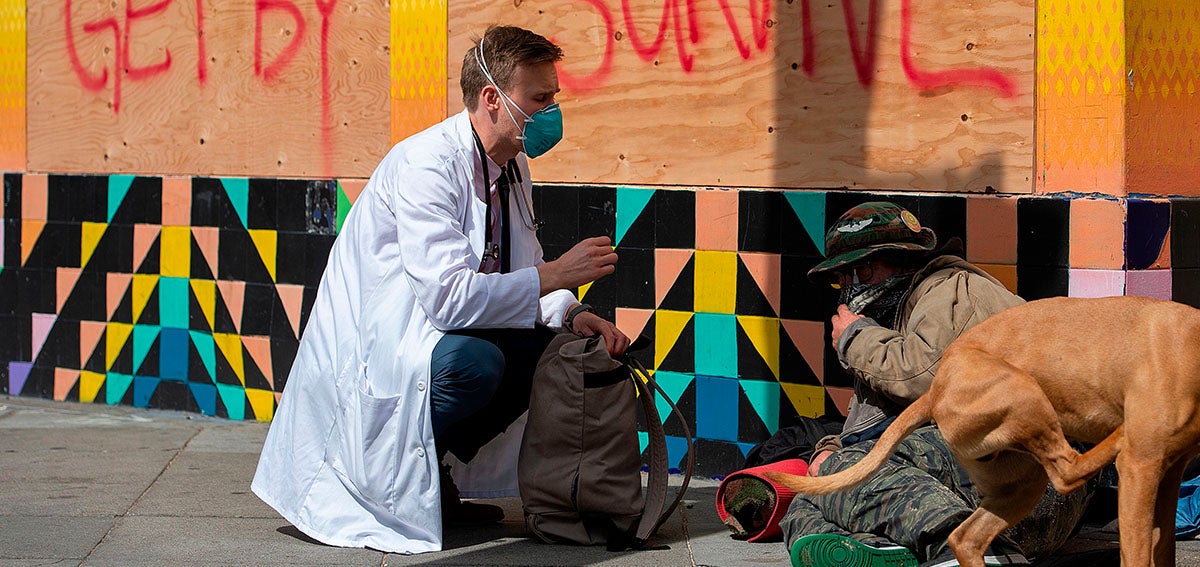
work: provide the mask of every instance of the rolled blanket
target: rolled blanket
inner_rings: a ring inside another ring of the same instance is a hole
[[[761,473],[771,471],[802,475],[807,473],[807,463],[801,459],[788,459],[741,470],[730,474],[721,482],[716,493],[716,507],[720,519],[730,530],[734,539],[745,539],[752,542],[773,540],[782,534],[779,523],[795,496],[795,492],[766,478]]]

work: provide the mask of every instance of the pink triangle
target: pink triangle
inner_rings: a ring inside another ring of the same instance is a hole
[[[54,325],[57,318],[57,314],[49,314],[33,313],[31,323],[32,337],[31,361],[36,361],[38,355]]]
[[[93,321],[80,321],[80,367],[86,365],[97,346],[106,329],[106,323]]]
[[[853,388],[831,387],[825,387],[826,391],[837,407],[843,416],[848,415],[848,407],[854,392]]]
[[[277,284],[276,288],[289,319],[292,325],[296,337],[300,338],[300,318],[303,300],[304,286],[300,285]]]
[[[111,321],[122,300],[129,289],[132,281],[132,274],[127,274],[115,272],[108,272],[106,280],[107,314],[110,321]]]
[[[216,227],[194,226],[191,228],[194,239],[204,256],[208,264],[214,280],[218,273],[217,268],[220,230]]]
[[[270,337],[262,336],[242,336],[242,341],[247,351],[269,383],[274,387],[274,378],[272,368],[271,346]]]
[[[781,256],[777,254],[761,253],[751,253],[741,252],[739,257],[755,281],[758,287],[774,310],[777,315],[780,309],[780,276]]]
[[[366,183],[366,179],[340,179],[338,182],[343,192],[351,204],[355,203],[364,188]]]
[[[649,319],[654,314],[654,310],[648,309],[622,308],[616,308],[615,318],[617,327],[632,341],[636,339],[644,330]]]
[[[656,296],[655,307],[659,306],[675,283],[680,274],[691,258],[694,251],[689,249],[655,249],[655,278]]]
[[[824,323],[820,321],[781,320],[781,324],[786,330],[788,335],[820,382],[824,384],[824,356],[825,348]]]
[[[219,280],[215,282],[221,292],[221,296],[237,330],[240,332],[240,327],[242,316],[245,297],[245,281],[231,281]]]
[[[63,306],[69,297],[79,279],[81,272],[81,268],[59,267],[57,270],[56,284],[57,302],[57,312],[61,313]]]
[[[144,262],[149,251],[161,231],[161,225],[135,224],[134,229],[133,256],[133,262],[134,272]]]

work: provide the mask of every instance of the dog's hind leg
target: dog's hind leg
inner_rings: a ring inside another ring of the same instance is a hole
[[[1118,499],[1119,531],[1121,562],[1123,567],[1141,567],[1145,566],[1168,567],[1173,565],[1173,508],[1171,519],[1165,528],[1161,526],[1162,505],[1160,484],[1163,480],[1163,467],[1167,464],[1160,453],[1153,455],[1139,454],[1132,450],[1121,452],[1116,461],[1119,478]],[[1167,540],[1171,540],[1171,549],[1167,550],[1163,546]]]
[[[1040,464],[1028,455],[1011,451],[1001,451],[995,458],[985,462],[973,461],[963,463],[981,496],[980,505],[970,517],[950,534],[949,544],[962,567],[984,567],[984,551],[1002,531],[1014,525],[1033,510],[1045,492],[1047,476]]]

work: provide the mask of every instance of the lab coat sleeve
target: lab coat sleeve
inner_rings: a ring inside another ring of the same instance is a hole
[[[539,313],[540,282],[536,268],[531,266],[505,274],[481,274],[472,267],[471,243],[462,223],[471,202],[461,202],[474,197],[457,186],[451,177],[453,168],[440,164],[426,166],[409,164],[395,175],[388,176],[386,195],[397,221],[400,262],[405,277],[412,287],[418,303],[435,328],[444,331],[469,328],[527,328],[533,326]]]

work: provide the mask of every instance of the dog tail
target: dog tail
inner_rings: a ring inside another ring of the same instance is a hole
[[[763,472],[765,476],[800,493],[809,494],[827,494],[855,486],[865,481],[881,468],[904,438],[917,429],[931,420],[932,403],[928,393],[920,397],[904,410],[884,432],[871,450],[857,463],[846,469],[827,476],[808,477],[776,472]]]

